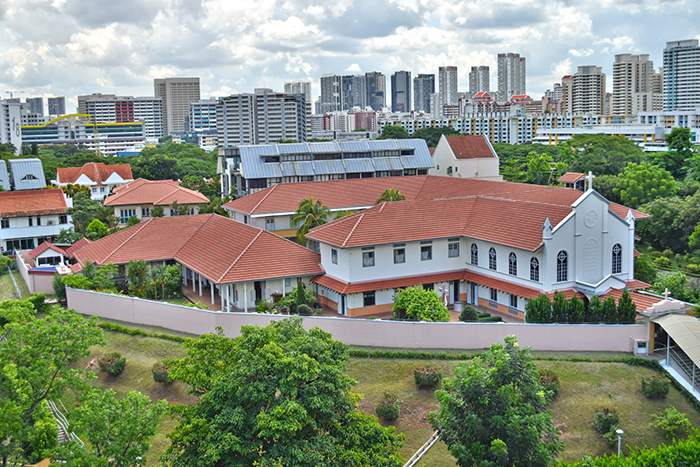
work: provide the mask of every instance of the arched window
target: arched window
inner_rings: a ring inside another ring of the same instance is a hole
[[[612,274],[616,274],[621,273],[622,269],[622,248],[620,244],[615,244],[612,249]]]
[[[557,282],[564,282],[568,280],[568,256],[567,252],[563,250],[558,253],[557,258]]]
[[[530,280],[533,281],[539,282],[539,263],[538,258],[534,257],[531,259],[530,266]]]
[[[509,255],[509,274],[512,275],[517,276],[517,257],[515,253],[511,252]]]
[[[494,248],[490,248],[489,253],[489,269],[494,270],[498,269],[497,268],[497,259],[496,252]]]
[[[472,244],[471,247],[471,264],[474,265],[478,265],[478,247],[476,244]]]

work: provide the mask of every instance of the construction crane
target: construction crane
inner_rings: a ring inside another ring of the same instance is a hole
[[[24,91],[10,90],[11,91],[6,91],[7,94],[10,94],[10,99],[11,99],[15,98],[12,96],[16,93],[19,94],[24,93]]]
[[[97,125],[96,118],[95,116],[92,116],[93,124],[93,135],[95,148],[95,152],[98,157],[102,156],[100,147],[99,134]]]

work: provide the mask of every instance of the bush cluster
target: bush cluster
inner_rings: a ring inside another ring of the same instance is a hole
[[[595,410],[595,420],[593,424],[605,439],[613,446],[617,441],[617,436],[616,431],[619,427],[619,417],[615,414],[611,412],[608,408],[604,408],[602,412]]]
[[[47,306],[45,302],[45,294],[42,292],[37,292],[26,299],[33,305],[36,312],[42,312],[47,311]]]
[[[475,308],[471,305],[466,305],[463,309],[458,319],[463,322],[470,322],[477,321],[479,317],[477,312]]]
[[[560,292],[555,292],[552,300],[545,294],[541,294],[536,298],[526,301],[526,322],[531,323],[568,323],[572,324],[585,322],[592,323],[625,324],[634,324],[636,317],[636,305],[632,302],[630,292],[625,289],[617,304],[612,296],[608,296],[603,302],[596,295],[590,299],[587,308],[583,301],[574,295],[570,300],[566,300],[565,295]]]
[[[381,402],[379,402],[375,408],[378,417],[382,419],[391,421],[397,419],[399,415],[399,402],[397,396],[389,392],[385,391],[384,398]]]
[[[666,408],[661,414],[652,414],[651,416],[654,421],[649,425],[663,430],[668,438],[672,438],[679,432],[685,432],[693,427],[692,426],[685,414],[678,411],[674,406]]]
[[[646,397],[653,399],[663,398],[668,394],[670,386],[668,379],[662,375],[656,374],[648,378],[649,379],[642,377],[641,388]]]
[[[117,376],[122,373],[125,368],[126,364],[126,359],[122,357],[120,353],[116,352],[112,352],[101,357],[98,360],[99,367],[101,372],[105,372],[113,376]]]
[[[422,367],[414,369],[414,377],[415,383],[418,388],[427,387],[439,387],[442,381],[442,371],[441,367]]]
[[[152,373],[154,381],[158,383],[171,383],[170,379],[167,366],[162,362],[156,362],[152,367]]]

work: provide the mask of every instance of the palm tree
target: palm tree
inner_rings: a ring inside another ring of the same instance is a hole
[[[311,195],[308,199],[304,199],[300,202],[298,207],[292,220],[293,225],[297,225],[297,239],[301,245],[306,245],[307,241],[305,235],[313,228],[325,224],[330,213],[329,208],[324,205],[321,200],[314,201]]]
[[[401,201],[406,199],[404,195],[401,191],[392,188],[384,191],[374,204],[376,205],[385,202]]]

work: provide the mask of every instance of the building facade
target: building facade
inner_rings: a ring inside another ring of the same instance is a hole
[[[498,62],[498,101],[507,101],[514,95],[520,95],[527,94],[526,87],[526,61],[525,57],[521,57],[516,53],[499,53],[497,58]]]
[[[479,92],[490,92],[490,71],[488,66],[473,66],[469,74],[469,92],[473,95]]]
[[[162,98],[142,97],[122,97],[111,95],[94,94],[79,97],[79,107],[83,109],[81,113],[91,115],[96,123],[124,123],[139,122],[143,123],[144,137],[152,139],[158,139],[164,137],[164,121],[163,102]]]
[[[188,115],[190,101],[198,101],[201,99],[200,94],[200,81],[199,77],[186,77],[184,78],[167,78],[154,80],[154,96],[162,99],[162,106],[164,135],[166,136],[173,132],[181,132],[186,131],[185,121]]]
[[[658,81],[657,73],[655,72],[653,62],[649,60],[649,54],[636,55],[632,54],[617,54],[613,66],[613,89],[611,114],[620,115],[635,115],[640,112],[661,111],[661,94],[655,91],[655,86]]]
[[[51,116],[61,116],[66,114],[65,97],[48,97],[48,114]]]
[[[413,110],[411,99],[411,71],[398,71],[391,75],[392,110],[394,112],[408,112]]]
[[[386,95],[387,93],[386,78],[384,74],[375,71],[366,73],[365,76],[367,95],[367,105],[376,111],[381,111],[386,105]]]
[[[458,102],[458,68],[455,66],[440,66],[438,72],[439,88],[438,105],[441,110],[444,105],[456,105]],[[442,111],[439,111],[442,116]]]
[[[368,105],[367,102],[367,83],[365,75],[347,75],[341,77],[341,94],[342,110],[349,110],[358,107],[363,109]]]
[[[340,75],[334,74],[324,74],[320,79],[320,95],[318,103],[318,107],[316,113],[324,113],[343,110],[342,105],[342,79]]]
[[[13,144],[16,150],[15,154],[18,155],[21,153],[22,139],[20,103],[12,100],[0,100],[0,143],[5,144]]]
[[[579,66],[576,74],[562,77],[562,82],[564,98],[566,102],[564,111],[573,114],[592,114],[605,115],[606,87],[606,75],[602,71],[602,67],[592,66]]]
[[[663,81],[663,111],[681,110],[690,111],[700,107],[700,47],[697,39],[668,42],[664,50]]]
[[[419,74],[413,79],[414,98],[413,102],[414,102],[413,110],[430,114],[432,112],[431,103],[431,97],[435,92],[435,74]]]
[[[217,125],[217,114],[216,109],[217,103],[217,99],[205,99],[207,100],[191,101],[189,104],[188,127],[187,132],[216,131]]]

